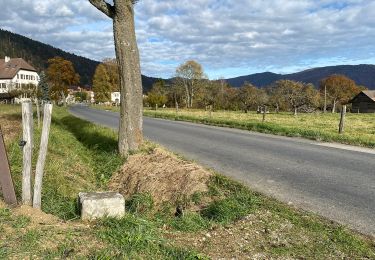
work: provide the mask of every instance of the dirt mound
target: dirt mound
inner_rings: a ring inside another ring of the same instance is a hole
[[[30,206],[23,205],[21,206],[16,208],[12,210],[15,215],[20,215],[30,217],[32,225],[33,224],[39,225],[37,224],[48,225],[57,224],[61,222],[61,220],[57,217],[53,215],[47,214],[43,212],[40,210],[30,207]]]
[[[174,155],[165,151],[160,148],[157,148],[148,154],[139,154],[130,156],[127,162],[119,172],[112,177],[109,186],[111,190],[118,191],[125,196],[126,199],[137,193],[149,193],[153,198],[156,207],[166,202],[173,204],[191,196],[197,192],[204,192],[208,190],[207,183],[212,174],[203,168],[195,164],[179,159]]]

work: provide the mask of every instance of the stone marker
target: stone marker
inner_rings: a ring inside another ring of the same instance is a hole
[[[121,194],[114,192],[97,192],[85,193],[81,192],[79,195],[79,201],[81,213],[81,220],[93,220],[98,218],[109,217],[115,217],[120,218],[124,216],[125,212],[125,202],[124,198]]]

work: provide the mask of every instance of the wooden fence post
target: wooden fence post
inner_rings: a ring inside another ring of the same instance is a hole
[[[262,122],[265,122],[266,116],[266,114],[267,106],[263,106],[263,115]]]
[[[0,191],[2,191],[3,196],[5,203],[11,206],[15,206],[17,205],[17,201],[13,183],[11,175],[9,163],[7,155],[4,141],[2,132],[0,127]]]
[[[26,205],[32,205],[31,186],[32,160],[33,138],[33,121],[32,106],[31,102],[22,102],[22,113],[23,135],[23,139],[24,143],[23,150],[23,160],[22,183],[22,203]]]
[[[342,134],[344,132],[345,122],[346,109],[346,105],[343,105],[342,107],[340,120],[339,127],[339,134]]]
[[[46,104],[44,107],[44,115],[42,133],[39,153],[36,168],[34,188],[33,203],[33,207],[39,209],[41,209],[41,198],[42,184],[44,168],[46,158],[47,154],[48,142],[50,128],[51,120],[52,109],[53,105],[51,104]]]
[[[38,98],[35,98],[36,107],[37,111],[37,116],[38,130],[40,127],[40,109],[39,102]]]

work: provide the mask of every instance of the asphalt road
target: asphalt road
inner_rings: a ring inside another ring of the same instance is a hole
[[[214,127],[197,124],[149,118],[144,117],[144,133],[146,138],[158,143],[171,150],[210,168],[241,181],[253,189],[274,197],[282,201],[316,213],[369,235],[375,236],[375,149],[359,149],[348,146],[321,143],[303,139],[274,136],[233,129]],[[75,106],[70,109],[72,114],[92,122],[117,129],[118,123],[118,113],[96,110],[83,106]]]

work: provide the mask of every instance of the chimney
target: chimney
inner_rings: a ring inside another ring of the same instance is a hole
[[[6,56],[5,57],[5,63],[9,62],[10,61],[10,57]]]

